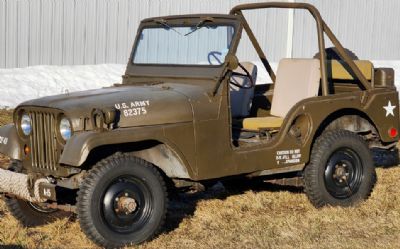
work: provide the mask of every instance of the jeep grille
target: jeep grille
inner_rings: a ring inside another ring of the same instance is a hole
[[[55,114],[51,113],[35,112],[30,112],[32,123],[32,132],[30,138],[32,167],[37,168],[49,170],[56,170],[59,158],[59,153],[57,153],[56,123]]]

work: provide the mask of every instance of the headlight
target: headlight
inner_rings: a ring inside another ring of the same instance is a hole
[[[31,134],[32,128],[31,123],[31,119],[29,115],[27,114],[23,114],[21,118],[21,129],[22,131],[25,136],[29,136]]]
[[[60,133],[63,139],[66,141],[70,138],[72,134],[71,125],[68,119],[64,117],[64,118],[61,119],[60,124]]]

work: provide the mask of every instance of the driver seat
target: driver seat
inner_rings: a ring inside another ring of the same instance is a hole
[[[231,116],[236,119],[245,117],[249,116],[253,98],[254,96],[254,91],[255,87],[254,85],[250,88],[241,88],[237,86],[230,84],[230,96]],[[248,77],[237,75],[232,75],[231,81],[238,85],[246,87],[251,85],[251,81]],[[257,76],[257,66],[250,62],[243,62],[242,65],[250,74],[252,77],[254,82],[256,82]],[[246,74],[242,68],[239,67],[233,71],[242,74]]]

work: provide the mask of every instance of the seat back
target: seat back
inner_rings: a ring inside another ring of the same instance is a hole
[[[237,118],[249,116],[250,112],[251,106],[254,95],[254,86],[248,89],[238,88],[240,87],[230,84],[230,96],[231,114],[233,118]],[[240,64],[242,64],[250,74],[252,77],[254,82],[256,82],[257,76],[257,66],[250,62],[244,62]],[[237,75],[233,75],[230,80],[239,85],[244,86],[250,86],[251,83],[248,77],[241,76]],[[242,68],[239,67],[234,71],[242,74],[246,74]]]
[[[276,76],[273,99],[272,98],[271,115],[279,117],[285,117],[289,111],[295,104],[304,99],[318,95],[319,85],[321,76],[320,71],[320,63],[318,59],[282,59],[279,64]]]
[[[349,73],[345,66],[343,61],[333,60],[330,61],[331,65],[331,70],[332,68],[331,77],[332,79],[345,80],[354,80],[353,76]],[[365,60],[355,60],[353,61],[367,80],[371,82],[372,78],[374,67],[371,61]]]

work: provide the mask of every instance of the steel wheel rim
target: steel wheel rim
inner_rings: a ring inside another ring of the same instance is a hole
[[[38,212],[50,214],[51,213],[53,213],[57,211],[57,209],[48,208],[44,207],[39,204],[34,203],[30,202],[28,202],[28,205],[34,210]]]
[[[343,147],[338,149],[332,153],[327,163],[324,174],[324,179],[325,185],[327,190],[331,196],[337,199],[345,199],[350,197],[354,195],[359,189],[364,175],[363,168],[363,164],[361,159],[355,151],[347,147]]]
[[[101,209],[103,221],[113,231],[122,234],[130,234],[141,230],[143,227],[149,220],[152,215],[154,208],[154,203],[150,189],[141,179],[133,176],[120,176],[113,181],[106,189],[102,199],[102,205]],[[133,211],[121,210],[119,204],[122,198],[133,199],[137,207]]]

